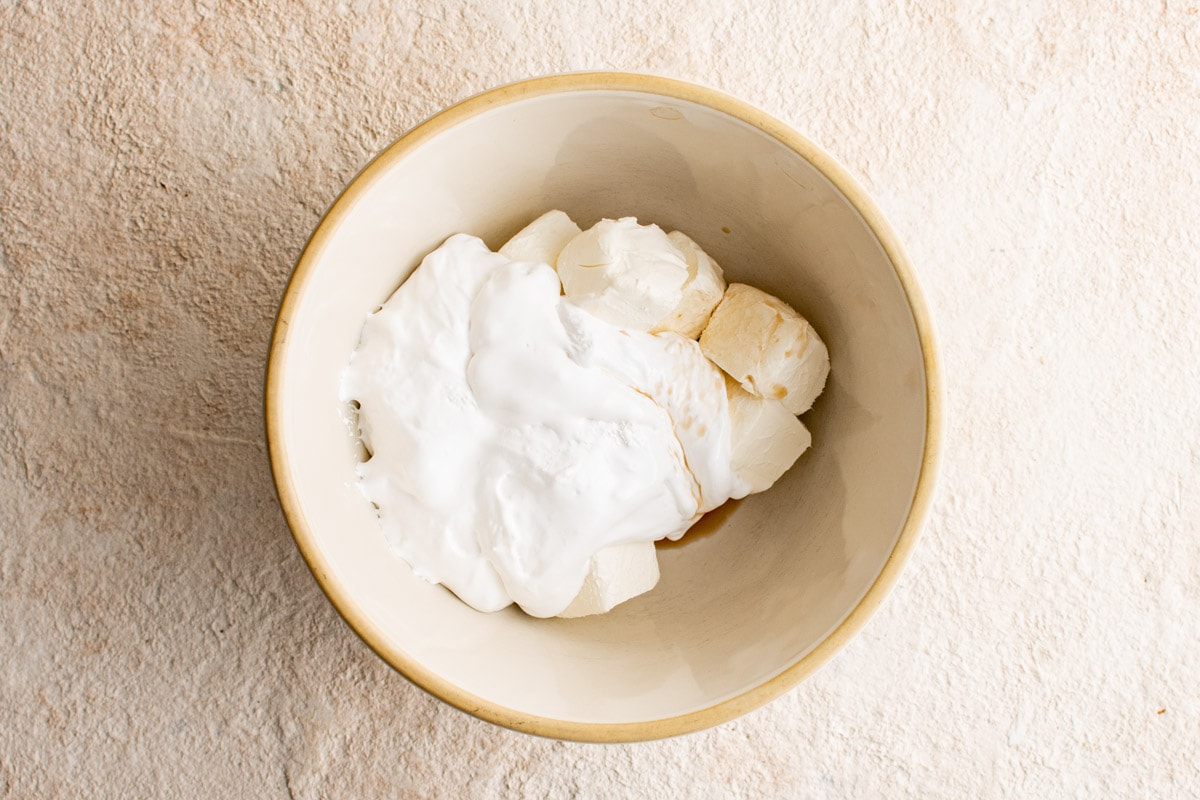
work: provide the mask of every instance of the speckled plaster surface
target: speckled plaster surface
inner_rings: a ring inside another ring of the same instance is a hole
[[[0,691],[0,795],[7,797],[927,797],[1200,797],[1200,19],[1195,2],[716,2],[236,3],[46,4],[0,1]],[[927,532],[895,591],[862,633],[816,676],[762,710],[717,729],[666,742],[596,747],[536,739],[480,723],[422,694],[370,653],[331,610],[295,550],[275,501],[262,438],[262,376],[273,311],[298,252],[323,209],[369,157],[423,117],[474,92],[517,78],[585,67],[649,71],[711,84],[761,106],[822,143],[868,186],[907,244],[937,315],[947,380],[948,428],[942,483]]]

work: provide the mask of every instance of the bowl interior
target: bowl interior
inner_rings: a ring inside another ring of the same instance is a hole
[[[272,361],[272,447],[281,494],[316,573],[360,633],[403,671],[464,707],[496,705],[526,716],[576,723],[638,723],[698,712],[761,686],[813,651],[860,602],[892,553],[913,501],[926,440],[926,378],[917,326],[895,269],[873,231],[837,187],[800,153],[734,115],[681,97],[622,89],[580,88],[540,92],[452,111],[381,157],[334,207],[305,254],[281,314]],[[715,513],[703,533],[660,551],[662,578],[658,588],[604,616],[571,620],[537,620],[512,609],[493,614],[476,613],[442,588],[418,579],[388,551],[371,507],[355,487],[356,452],[338,397],[338,383],[368,312],[383,302],[426,253],[454,232],[474,233],[494,248],[534,217],[551,208],[563,209],[585,228],[600,218],[630,215],[688,233],[722,265],[729,280],[747,282],[783,298],[811,321],[830,348],[832,371],[826,391],[806,417],[814,446],[773,489]]]

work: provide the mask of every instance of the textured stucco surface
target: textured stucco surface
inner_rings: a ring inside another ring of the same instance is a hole
[[[0,1],[0,639],[0,797],[1011,797],[1200,797],[1200,19],[1195,2],[666,2],[240,3],[47,4]],[[422,694],[372,655],[336,616],[297,555],[275,501],[262,438],[261,380],[274,307],[305,238],[344,182],[375,152],[429,113],[479,90],[520,77],[584,67],[651,71],[718,86],[766,109],[823,143],[869,188],[906,242],[937,315],[947,381],[948,423],[943,478],[929,528],[896,590],[863,632],[818,675],[760,711],[718,729],[670,741],[631,746],[590,746],[535,739],[482,724]]]

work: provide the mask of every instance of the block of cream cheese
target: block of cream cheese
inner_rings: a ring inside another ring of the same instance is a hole
[[[569,242],[559,255],[557,266],[565,294],[571,301],[595,316],[613,325],[637,331],[649,331],[678,306],[683,296],[683,287],[689,276],[688,264],[684,256],[659,227],[638,225],[636,218],[629,217],[616,220],[604,219]]]
[[[722,298],[726,285],[721,267],[691,239],[680,231],[673,231],[667,234],[668,238],[684,256],[688,267],[688,278],[682,289],[682,296],[678,306],[657,324],[655,331],[673,331],[689,339],[696,339],[705,328],[714,309]]]
[[[779,400],[790,413],[799,414],[809,409],[824,387],[830,369],[827,349],[809,323],[783,301],[751,286],[735,283],[729,285],[699,340],[704,354],[741,384],[745,390],[757,396]]]
[[[559,210],[552,210],[540,216],[516,234],[497,251],[513,261],[529,261],[547,264],[555,268],[559,254],[568,242],[580,234],[582,230],[567,214]]]
[[[726,384],[731,422],[731,456],[733,472],[749,493],[765,491],[788,470],[811,444],[811,436],[805,425],[777,400],[760,398],[747,392],[734,380],[726,378]]]
[[[569,618],[580,617],[608,612],[617,605],[631,598],[649,591],[657,584],[660,575],[654,542],[641,541],[607,547],[592,555],[589,572],[578,595],[558,616]]]

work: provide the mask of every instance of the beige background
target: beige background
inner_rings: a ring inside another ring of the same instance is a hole
[[[1200,797],[1200,231],[1200,19],[1195,0],[1112,3],[799,2],[399,3],[152,3],[79,7],[0,1],[0,698],[0,797],[153,797]],[[907,244],[941,328],[949,415],[943,479],[930,526],[898,588],[860,636],[816,676],[762,710],[715,730],[656,744],[595,747],[534,739],[482,724],[425,696],[375,658],[334,614],[296,553],[276,504],[263,446],[260,388],[272,316],[293,262],[324,208],[369,157],[419,120],[451,102],[508,80],[581,67],[650,71],[712,84],[765,108],[824,145],[866,184]]]

